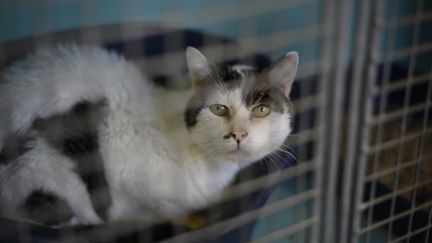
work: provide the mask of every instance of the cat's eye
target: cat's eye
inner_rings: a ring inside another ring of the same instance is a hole
[[[219,104],[214,104],[209,107],[209,108],[212,113],[218,116],[224,116],[228,115],[229,110],[227,106]]]
[[[270,107],[266,105],[258,105],[252,109],[252,115],[255,117],[261,118],[265,117],[269,115],[271,111]]]

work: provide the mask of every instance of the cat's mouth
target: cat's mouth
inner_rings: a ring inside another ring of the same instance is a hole
[[[232,154],[236,155],[245,154],[245,152],[242,148],[238,147],[236,147],[236,148],[228,152],[228,154]]]

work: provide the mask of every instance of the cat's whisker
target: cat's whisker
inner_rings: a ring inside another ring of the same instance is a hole
[[[279,167],[285,162],[284,158],[278,154],[277,155],[277,151],[275,151],[265,156],[265,158],[268,158],[271,162],[275,169],[278,170],[282,167]]]
[[[276,153],[272,153],[272,157],[273,156],[278,160],[276,160],[278,164],[278,165],[282,165],[284,162],[285,161],[284,158]]]
[[[272,163],[276,171],[277,170],[279,169],[279,165],[281,162],[281,160],[274,155],[276,154],[271,153],[270,156]]]
[[[297,154],[294,150],[288,147],[285,148],[281,146],[281,147],[278,148],[277,151],[288,153],[295,157],[296,159],[296,154]]]
[[[262,160],[265,164],[268,170],[270,171],[269,162],[270,158],[267,156],[265,156]]]
[[[296,161],[297,159],[295,156],[290,153],[285,151],[286,152],[280,151],[278,152],[282,152],[286,154],[292,159]],[[287,159],[284,158],[281,160],[285,161]]]
[[[266,155],[263,159],[269,171],[271,171],[271,169],[270,165],[274,166],[275,168],[276,169],[277,169],[277,165],[275,165],[275,161],[273,159],[272,154],[267,154],[269,155]]]
[[[286,154],[292,158],[292,159],[297,160],[297,156],[291,152],[287,150],[283,149],[285,148],[280,147],[277,151]]]
[[[288,153],[289,151],[290,153],[294,158],[296,161],[298,158],[298,156],[297,151],[296,151],[293,149],[287,146],[284,148],[288,149]]]
[[[294,149],[287,145],[286,144],[282,144],[281,147],[284,148],[285,148],[293,152],[293,153],[297,153]]]

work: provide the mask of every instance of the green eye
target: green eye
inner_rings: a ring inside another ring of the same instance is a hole
[[[220,116],[222,117],[227,115],[229,111],[228,107],[224,105],[218,104],[214,104],[209,107],[209,108],[212,113],[218,116]]]
[[[258,105],[252,109],[252,114],[254,117],[261,118],[265,117],[269,115],[271,111],[270,107],[266,105]]]

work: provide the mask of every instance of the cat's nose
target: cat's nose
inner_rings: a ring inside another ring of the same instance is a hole
[[[237,142],[238,143],[244,139],[248,134],[248,132],[243,130],[239,130],[241,131],[234,131],[227,135],[223,137],[226,138],[230,138],[230,137],[234,138]]]

